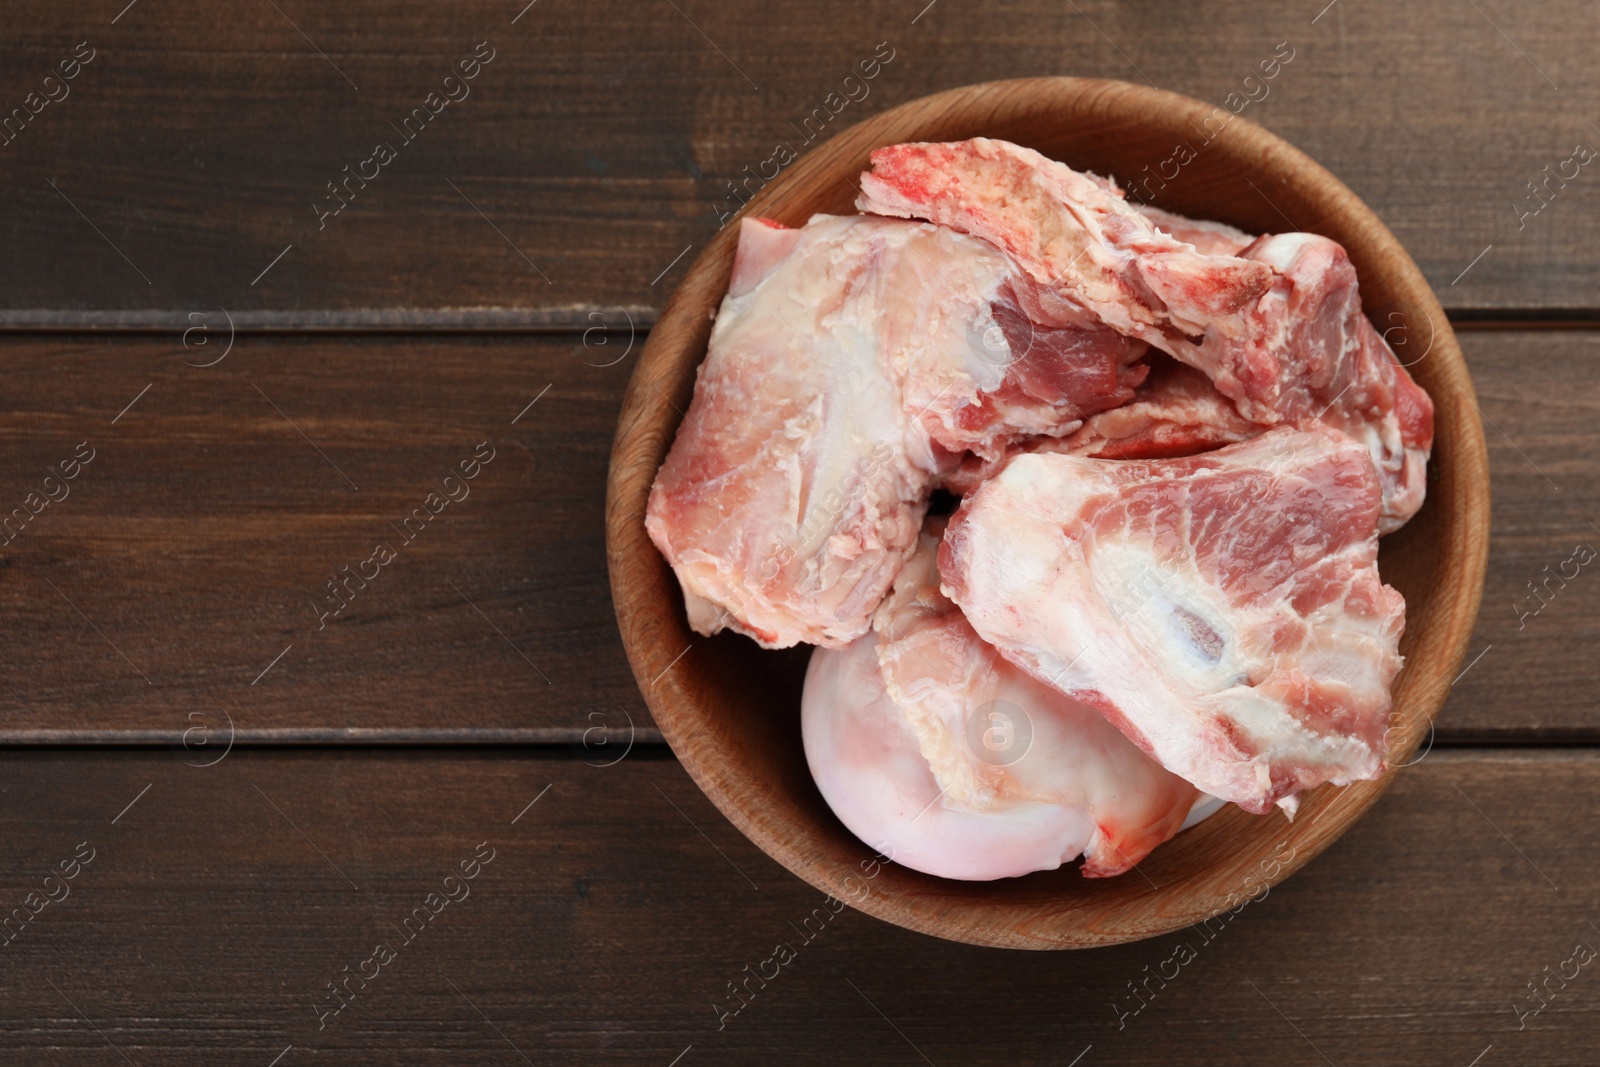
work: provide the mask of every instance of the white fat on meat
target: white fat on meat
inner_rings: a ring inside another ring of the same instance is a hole
[[[1257,238],[1239,229],[1220,222],[1194,219],[1163,210],[1147,203],[1135,203],[1133,208],[1158,228],[1180,241],[1194,246],[1198,251],[1210,255],[1237,255]]]
[[[718,313],[693,397],[647,502],[646,529],[679,578],[692,627],[704,634],[731,627],[772,648],[804,642],[839,648],[862,634],[916,540],[929,491],[967,449],[997,457],[1027,435],[1068,433],[1089,415],[1126,402],[1143,376],[1143,346],[1036,292],[1005,255],[984,241],[930,224],[863,216],[817,216],[798,231],[763,220],[744,220],[729,291]]]
[[[1322,420],[1366,445],[1384,489],[1380,534],[1398,529],[1422,507],[1426,488],[1426,466],[1433,440],[1433,406],[1429,395],[1416,384],[1363,312],[1355,270],[1341,244],[1315,234],[1289,233],[1262,237],[1240,253],[1242,257],[1268,264],[1274,272],[1273,284],[1249,312],[1243,333],[1210,333],[1194,351],[1179,356],[1205,371],[1220,391],[1235,401],[1243,415],[1264,425]]]
[[[1072,301],[1117,330],[1168,351],[1178,341],[1232,328],[1240,313],[1270,286],[1273,274],[1265,264],[1204,252],[1164,231],[1128,203],[1113,184],[1009,142],[980,138],[962,142],[897,144],[872,151],[871,170],[862,175],[857,207],[864,211],[894,217],[926,219],[985,239],[1006,250],[1039,286]]]
[[[883,686],[874,634],[868,634],[842,650],[818,648],[812,654],[801,708],[805,753],[819,791],[846,828],[873,849],[909,868],[944,878],[987,880],[1054,868],[1082,851],[1094,831],[1088,817],[1060,804],[1021,802],[1002,815],[945,808],[940,803],[940,788],[908,722]]]
[[[1128,404],[1090,416],[1081,427],[1062,437],[1034,437],[1014,446],[997,461],[970,454],[955,469],[941,478],[941,487],[965,497],[1016,454],[1058,452],[1094,458],[1121,459],[1173,458],[1198,454],[1255,437],[1268,428],[1244,418],[1229,399],[1222,395],[1204,374],[1161,353],[1152,351],[1147,357],[1149,373]]]
[[[957,143],[893,145],[873,151],[857,207],[887,216],[928,219],[984,238],[1005,249],[1041,288],[1204,372],[1243,415],[1262,426],[1301,425],[1320,419],[1366,444],[1383,486],[1383,533],[1401,527],[1422,505],[1433,427],[1433,406],[1362,312],[1356,275],[1343,248],[1325,237],[1299,233],[1267,236],[1235,248],[1242,233],[1127,204],[1116,186],[1008,142],[976,139]]]
[[[898,862],[924,872],[951,878],[992,879],[1057,867],[1083,854],[1085,876],[1102,877],[1125,873],[1185,824],[1186,816],[1214,811],[1190,784],[1162,769],[1091,708],[1027,676],[979,638],[952,603],[939,592],[935,559],[942,522],[934,521],[876,617],[873,633],[844,649],[813,652],[803,700],[802,724],[807,758],[820,790],[841,821],[866,843]]]
[[[1365,448],[1340,432],[1315,424],[1303,430],[1278,428],[1245,442],[1191,458],[1116,462],[1059,454],[1020,455],[964,502],[947,529],[939,560],[944,592],[959,605],[978,634],[1034,677],[1093,706],[1162,765],[1206,792],[1260,814],[1276,803],[1292,814],[1298,793],[1327,781],[1344,784],[1382,774],[1391,684],[1402,663],[1397,647],[1404,624],[1404,599],[1379,579],[1376,561],[1381,492]]]

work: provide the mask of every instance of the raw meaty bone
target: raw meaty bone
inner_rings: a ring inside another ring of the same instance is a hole
[[[1242,328],[1241,312],[1251,307],[1273,282],[1270,266],[1229,256],[1207,255],[1167,233],[1125,201],[1114,185],[1008,142],[980,138],[963,142],[898,144],[871,153],[872,169],[862,175],[858,209],[883,216],[924,219],[981,237],[1004,249],[1038,285],[1076,304],[1114,328],[1167,351],[1203,337],[1209,329],[1231,334]]]
[[[1179,829],[1199,797],[1194,787],[1159,767],[1091,708],[1027,676],[980,639],[953,604],[939,592],[936,554],[943,520],[933,520],[874,621],[874,632],[841,651],[813,652],[803,703],[803,730],[809,763],[826,799],[852,832],[896,861],[927,873],[956,878],[998,878],[1052,868],[1083,854],[1086,877],[1122,874]]]
[[[1017,445],[1000,460],[988,460],[969,454],[955,470],[941,478],[941,486],[963,497],[973,491],[1015,454],[1053,452],[1108,459],[1151,459],[1189,456],[1255,437],[1267,429],[1241,416],[1232,402],[1222,395],[1202,373],[1161,353],[1148,356],[1149,375],[1136,391],[1134,399],[1120,407],[1090,416],[1079,428],[1061,438],[1036,437]]]
[[[1194,246],[1198,251],[1210,255],[1238,255],[1255,240],[1255,236],[1223,223],[1193,219],[1166,211],[1149,204],[1135,203],[1133,208],[1157,227],[1180,241]]]
[[[988,880],[1053,868],[1082,849],[1094,832],[1089,819],[1062,804],[1019,802],[1002,813],[965,811],[941,806],[939,786],[907,720],[883,687],[874,635],[868,634],[842,649],[817,648],[811,655],[802,702],[803,742],[811,772],[821,794],[846,828],[874,850],[911,869],[951,879]]]
[[[1246,440],[1264,432],[1264,427],[1241,416],[1234,405],[1198,370],[1158,353],[1150,358],[1150,374],[1127,405],[1091,416],[1080,428],[1058,441],[1042,440],[1043,450],[1068,452],[1094,458],[1121,459],[1145,459],[1185,457]]]
[[[1198,231],[1199,223],[1128,205],[1115,186],[1007,142],[979,139],[951,144],[902,144],[876,150],[856,204],[862,210],[890,216],[924,218],[979,236],[1003,247],[1040,286],[1082,306],[1111,326],[1151,344],[1204,372],[1245,417],[1264,426],[1324,419],[1367,444],[1384,485],[1382,533],[1403,525],[1422,503],[1426,461],[1432,442],[1432,405],[1362,314],[1354,269],[1338,243],[1308,233],[1262,237],[1236,255],[1209,254],[1156,227],[1169,226],[1220,252],[1234,239]]]
[[[1365,448],[1337,430],[1315,424],[1303,430],[1281,428],[1214,452],[1182,459],[1114,462],[1057,454],[1019,455],[964,503],[949,525],[938,559],[944,588],[983,638],[1032,675],[1095,707],[1156,760],[1204,791],[1260,814],[1276,802],[1292,815],[1298,793],[1328,780],[1341,784],[1376,777],[1384,770],[1384,735],[1404,618],[1404,599],[1378,577],[1376,562],[1380,489]]]
[[[914,544],[933,479],[968,449],[996,457],[1025,435],[1069,433],[1088,415],[1126,402],[1145,372],[1136,362],[1146,347],[1039,293],[1002,253],[984,241],[927,224],[871,217],[816,217],[799,231],[761,220],[744,220],[728,295],[719,312],[691,405],[653,487],[646,514],[646,528],[680,579],[693,629],[706,635],[731,626],[770,648],[805,642],[838,647],[860,636]]]
[[[1433,406],[1428,394],[1416,384],[1363,313],[1355,270],[1341,244],[1308,232],[1261,237],[1240,255],[1271,266],[1275,282],[1256,303],[1242,336],[1208,335],[1195,352],[1176,354],[1206,372],[1220,392],[1232,398],[1245,416],[1257,422],[1303,424],[1316,418],[1343,431],[1368,447],[1384,490],[1380,534],[1398,530],[1422,505],[1426,488],[1426,465],[1433,439]]]

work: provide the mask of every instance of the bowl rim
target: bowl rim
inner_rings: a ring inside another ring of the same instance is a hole
[[[1237,115],[1227,121],[1228,152],[1258,161],[1261,176],[1290,174],[1314,191],[1323,212],[1307,230],[1338,230],[1367,286],[1378,263],[1393,303],[1428,317],[1436,418],[1430,501],[1449,485],[1456,507],[1439,511],[1433,524],[1448,536],[1405,551],[1448,553],[1456,565],[1426,598],[1428,632],[1406,635],[1413,647],[1394,688],[1396,729],[1404,730],[1383,778],[1342,787],[1324,785],[1304,795],[1300,816],[1279,834],[1238,821],[1278,818],[1225,810],[1161,847],[1152,860],[1191,834],[1206,837],[1200,848],[1223,857],[1207,866],[1171,872],[1173,881],[1106,892],[1097,887],[1075,892],[1076,902],[1042,906],[1035,895],[1009,902],[984,888],[1020,882],[951,883],[885,864],[864,878],[892,877],[866,885],[856,873],[869,870],[865,844],[848,858],[806,827],[785,823],[759,800],[768,786],[726,755],[736,739],[706,720],[691,681],[672,669],[674,649],[712,640],[689,633],[677,584],[643,527],[644,508],[657,470],[678,428],[703,356],[711,317],[726,290],[739,228],[725,224],[689,268],[646,339],[623,400],[608,471],[606,547],[614,607],[626,652],[641,693],[680,763],[716,807],[763,851],[815,888],[885,921],[942,938],[988,946],[1045,949],[1105,946],[1154,936],[1217,917],[1242,896],[1235,889],[1268,890],[1330,845],[1386,790],[1433,725],[1468,646],[1487,566],[1489,511],[1486,447],[1470,376],[1443,309],[1408,253],[1368,207],[1326,169],[1278,136]],[[781,217],[814,198],[814,184],[859,172],[869,149],[908,140],[952,140],[956,137],[905,135],[905,130],[1038,121],[1087,109],[1138,130],[1158,114],[1193,125],[1221,109],[1179,94],[1114,80],[1040,77],[973,84],[913,99],[856,124],[822,143],[757,192],[736,217]],[[1256,842],[1236,840],[1236,830],[1251,838],[1283,837],[1272,864]],[[1229,861],[1224,851],[1252,861],[1218,880]],[[1235,876],[1245,868],[1257,874],[1243,883]]]

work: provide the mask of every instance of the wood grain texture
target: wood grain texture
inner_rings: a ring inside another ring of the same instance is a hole
[[[215,367],[186,366],[222,356],[225,331],[202,347],[198,337],[39,339],[7,343],[0,449],[5,455],[0,556],[0,727],[10,739],[79,740],[86,731],[119,731],[114,740],[179,742],[191,727],[208,726],[224,737],[229,717],[244,740],[448,739],[562,741],[627,737],[629,715],[652,736],[622,657],[605,585],[600,511],[610,434],[626,368],[628,336],[492,337],[438,339],[243,337]],[[49,473],[86,442],[95,457],[47,501],[64,483]],[[459,475],[485,442],[494,455],[469,481]],[[370,562],[381,543],[397,555],[387,566]]]
[[[1587,966],[1519,1031],[1516,1009],[1535,1005],[1526,984],[1560,968],[1579,942],[1600,948],[1592,906],[1599,889],[1600,761],[1592,754],[1434,753],[1403,777],[1361,824],[1304,871],[1222,923],[1143,943],[1071,954],[1002,952],[928,938],[831,905],[744,840],[672,761],[627,761],[608,769],[525,755],[237,753],[208,770],[157,755],[38,752],[0,755],[4,908],[17,908],[82,841],[96,852],[61,902],[46,906],[7,947],[0,1046],[14,1063],[79,1064],[266,1064],[292,1044],[279,1067],[341,1059],[370,1064],[547,1064],[615,1063],[657,1067],[702,1063],[1066,1065],[1092,1044],[1081,1064],[1205,1065],[1469,1063],[1492,1044],[1482,1063],[1591,1064],[1600,1041],[1597,977]],[[483,841],[495,857],[408,945],[396,928]],[[380,942],[398,954],[324,1029],[313,1006],[329,981],[358,970]],[[721,1030],[715,1005],[738,1008],[728,983],[778,971]],[[795,949],[791,963],[764,965],[781,942]],[[1148,985],[1143,1009],[1128,988],[1164,971]],[[1542,814],[1556,797],[1568,819]]]
[[[221,11],[199,0],[138,4],[115,19],[99,5],[27,0],[10,5],[0,55],[0,114],[19,106],[85,40],[97,56],[0,151],[6,257],[0,268],[0,318],[99,309],[259,310],[494,309],[558,314],[581,326],[593,305],[659,306],[686,263],[658,278],[685,246],[705,247],[732,182],[758,171],[780,141],[804,151],[804,117],[829,107],[827,133],[929,92],[1000,78],[1070,74],[1150,82],[1228,108],[1230,93],[1266,95],[1241,111],[1298,145],[1344,180],[1395,230],[1451,310],[1595,315],[1600,248],[1589,240],[1600,206],[1591,174],[1552,187],[1550,205],[1526,220],[1512,206],[1532,196],[1526,186],[1593,138],[1600,83],[1589,59],[1593,14],[1582,0],[1529,3],[1283,4],[1176,5],[1107,0],[865,5],[827,0],[780,12],[762,4],[584,4],[577,1],[434,3],[252,4]],[[410,144],[392,130],[482,40],[497,56]],[[312,204],[385,139],[398,144],[398,157],[321,230]],[[886,41],[895,58],[849,103],[843,80]],[[1296,56],[1266,87],[1243,82],[1286,40]],[[290,244],[294,248],[257,283],[251,282]]]
[[[1453,737],[1594,740],[1600,732],[1600,711],[1594,699],[1595,646],[1600,637],[1600,559],[1585,563],[1600,547],[1600,445],[1594,438],[1600,401],[1600,335],[1494,331],[1462,335],[1462,340],[1478,389],[1490,459],[1494,508],[1489,576],[1468,659],[1481,656],[1457,684],[1444,716]]]
[[[825,902],[731,827],[658,746],[606,768],[628,741],[660,739],[624,661],[604,588],[600,494],[629,359],[607,368],[629,327],[645,328],[715,231],[728,182],[761,163],[882,39],[897,56],[828,132],[938,89],[997,78],[1061,73],[1151,81],[1218,105],[1285,39],[1297,57],[1243,113],[1302,148],[1352,187],[1402,240],[1455,319],[1595,323],[1593,168],[1519,228],[1514,202],[1595,130],[1594,13],[1580,1],[1178,5],[1108,0],[776,5],[350,2],[65,4],[9,3],[0,40],[0,117],[87,39],[97,58],[0,153],[0,330],[27,331],[0,342],[0,518],[86,439],[97,459],[0,554],[0,742],[167,744],[172,752],[0,750],[0,915],[20,905],[82,840],[98,850],[71,890],[1,951],[0,1061],[35,1064],[576,1063],[1241,1064],[1592,1063],[1600,1036],[1589,967],[1534,1018],[1529,989],[1592,938],[1599,761],[1592,752],[1430,752],[1344,839],[1221,931],[1181,935],[1199,954],[1140,1011],[1129,986],[1172,964],[1177,938],[1064,955],[998,952],[922,937]],[[1441,721],[1440,740],[1600,740],[1592,672],[1600,589],[1587,569],[1521,625],[1535,582],[1600,521],[1592,337],[1520,330],[1462,336],[1486,422],[1496,507],[1484,609]],[[326,632],[306,600],[446,466],[487,436],[499,449],[483,476]],[[500,51],[478,79],[351,207],[318,231],[311,201],[483,39]],[[313,1001],[485,839],[498,858],[355,1003],[319,1031]],[[720,1031],[714,1009],[786,939],[800,956]],[[572,752],[251,749],[347,743],[561,742]],[[250,338],[210,370],[230,314],[241,331],[321,331],[317,337]],[[363,489],[355,492],[252,388],[254,381]],[[565,330],[567,336],[418,339],[403,332]],[[552,388],[514,427],[509,420],[546,383]]]
[[[729,228],[696,260],[644,346],[624,400],[608,480],[607,555],[619,625],[636,679],[674,752],[720,810],[785,866],[827,892],[841,893],[841,878],[865,853],[818,802],[793,718],[768,711],[799,700],[799,680],[741,636],[692,637],[678,583],[644,530],[649,489],[683,418],[734,259],[737,231]],[[1429,734],[1469,642],[1483,582],[1489,539],[1489,477],[1482,427],[1463,357],[1432,293],[1398,242],[1350,190],[1308,157],[1260,127],[1238,120],[1187,165],[1193,179],[1178,207],[1261,233],[1275,214],[1319,218],[1318,231],[1344,245],[1359,276],[1365,313],[1427,340],[1410,371],[1435,402],[1434,442],[1425,507],[1379,547],[1383,578],[1406,597],[1405,667],[1394,683],[1392,760],[1401,761]],[[1242,875],[1272,862],[1274,879],[1283,877],[1334,841],[1394,779],[1393,773],[1337,791],[1328,786],[1303,794],[1302,818],[1284,835],[1300,859],[1276,864],[1277,835],[1237,811],[1225,811],[1163,848],[1154,862],[1166,873],[1160,889],[1112,879],[1065,893],[1046,879],[956,884],[931,877],[895,878],[862,906],[873,914],[916,930],[976,943],[1015,948],[1082,948],[1163,934],[1219,912]],[[817,212],[847,212],[871,150],[887,144],[994,136],[1107,173],[1126,167],[1205,119],[1207,107],[1193,100],[1127,83],[1057,78],[1006,81],[965,88],[906,104],[832,140],[755,198],[750,210],[795,227]]]
[[[9,612],[0,639],[0,740],[179,744],[195,710],[233,708],[240,742],[580,742],[596,711],[619,709],[590,741],[624,738],[631,715],[641,744],[660,739],[627,668],[608,607],[575,598],[605,595],[600,499],[612,422],[637,348],[615,367],[598,367],[626,349],[626,335],[531,339],[360,340],[336,336],[266,343],[250,338],[214,369],[184,367],[213,357],[175,331],[152,338],[15,338],[0,346],[7,386],[0,440],[12,462],[0,476],[6,513],[84,438],[104,447],[61,505],[51,503],[22,537],[0,547],[0,591]],[[1595,475],[1594,411],[1600,410],[1600,341],[1581,331],[1468,331],[1459,335],[1485,416],[1495,506],[1486,594],[1467,659],[1493,646],[1457,683],[1439,721],[1440,739],[1600,740],[1600,716],[1592,697],[1592,648],[1600,637],[1600,586],[1587,569],[1522,626],[1516,612],[1536,604],[1526,585],[1567,560],[1579,541],[1600,547],[1600,484]],[[557,673],[574,664],[583,690],[540,691],[510,647],[480,645],[474,671],[460,671],[452,642],[501,640],[472,613],[422,593],[409,571],[349,617],[380,616],[387,637],[311,665],[288,657],[254,688],[247,684],[303,623],[318,625],[308,606],[286,599],[277,618],[286,635],[276,648],[229,613],[265,611],[249,600],[276,583],[307,596],[330,577],[316,569],[370,532],[357,513],[305,527],[274,513],[296,497],[263,483],[263,470],[292,469],[303,497],[344,484],[290,428],[257,422],[272,411],[247,383],[253,379],[299,420],[301,413],[254,373],[271,365],[283,376],[324,368],[292,402],[320,395],[349,421],[326,420],[318,443],[335,458],[354,448],[389,505],[415,506],[403,492],[427,480],[417,473],[448,451],[373,448],[364,428],[400,402],[406,419],[431,426],[430,437],[483,425],[554,380],[552,389],[510,432],[538,429],[524,444],[556,448],[563,461],[539,464],[516,446],[502,454],[523,465],[468,499],[448,530],[452,542],[430,550],[489,567],[490,584],[561,580],[573,606],[534,624],[532,603],[484,609],[530,657],[554,654]],[[234,547],[265,522],[281,540],[270,558],[299,568],[278,576],[237,557]],[[157,684],[152,691],[38,575],[50,576],[125,652],[156,656],[140,666]],[[564,535],[537,504],[541,487],[563,501]],[[88,568],[98,575],[82,597],[60,577]],[[108,420],[149,381],[153,389],[114,426]],[[533,547],[513,551],[514,532]],[[386,374],[362,373],[376,358]],[[158,524],[183,507],[184,521]]]

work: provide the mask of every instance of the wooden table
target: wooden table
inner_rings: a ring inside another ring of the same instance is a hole
[[[1600,1047],[1600,832],[1599,579],[1587,571],[1540,599],[1531,589],[1580,547],[1599,543],[1600,174],[1546,180],[1581,146],[1600,145],[1596,9],[1577,0],[1188,4],[1121,2],[709,4],[701,0],[207,4],[181,0],[58,5],[29,0],[4,12],[0,352],[4,364],[0,514],[26,509],[0,537],[0,902],[13,916],[1,954],[0,1062],[36,1064],[564,1063],[1181,1064],[1592,1064]],[[1301,146],[1353,186],[1405,242],[1448,308],[1475,374],[1493,461],[1493,561],[1474,644],[1429,753],[1339,845],[1223,928],[1084,953],[1015,954],[937,942],[824,903],[726,824],[671,758],[625,667],[609,605],[601,532],[606,455],[622,389],[658,306],[733,203],[727,189],[824,115],[828,132],[935,89],[1002,77],[1059,73],[1141,80],[1221,104],[1234,92],[1256,96],[1243,113]],[[776,979],[745,982],[781,941],[798,951]],[[365,571],[380,543],[396,558],[334,598],[328,585]],[[1294,56],[1267,85],[1245,79],[1286,42]],[[876,56],[875,78],[843,81]]]

